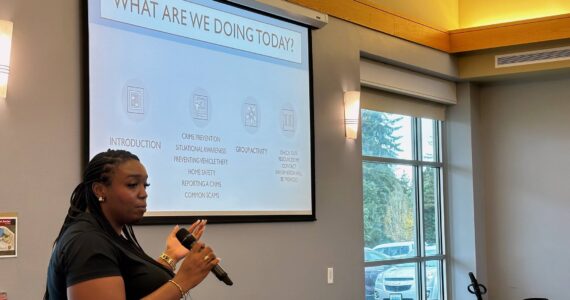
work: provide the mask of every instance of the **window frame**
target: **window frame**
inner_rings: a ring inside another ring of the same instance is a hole
[[[362,155],[362,163],[375,163],[399,165],[412,167],[414,176],[413,180],[415,209],[415,231],[416,255],[412,257],[399,258],[377,261],[364,261],[364,270],[369,267],[386,266],[409,263],[414,263],[416,267],[416,287],[419,299],[426,299],[427,268],[426,263],[434,260],[439,266],[437,275],[442,279],[440,283],[442,299],[447,299],[447,258],[445,238],[445,188],[444,174],[445,170],[444,163],[445,162],[443,133],[445,129],[445,122],[441,120],[398,114],[402,116],[411,117],[412,123],[412,159],[391,158],[385,157]],[[426,167],[438,169],[437,184],[437,191],[434,191],[435,200],[437,235],[436,242],[439,246],[437,254],[427,256],[425,244],[423,186],[423,169]],[[433,121],[434,150],[434,161],[423,160],[422,151],[422,128],[421,124],[422,118]],[[365,109],[373,112],[390,113],[361,106],[360,113],[361,117]],[[364,175],[362,179],[364,185]],[[364,204],[364,194],[362,200]]]

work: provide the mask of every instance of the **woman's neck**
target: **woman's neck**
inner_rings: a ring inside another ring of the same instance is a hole
[[[102,209],[103,216],[104,216],[107,221],[111,226],[116,233],[120,236],[122,235],[122,231],[125,224],[115,221],[111,214],[110,214],[104,209]]]
[[[121,236],[122,234],[124,225],[115,224],[112,222],[110,222],[111,225],[114,230],[117,234],[117,235]]]

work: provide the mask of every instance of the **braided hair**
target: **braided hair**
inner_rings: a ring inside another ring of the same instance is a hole
[[[138,157],[130,152],[125,150],[113,150],[109,149],[94,156],[87,165],[83,175],[82,181],[74,190],[71,196],[69,209],[59,233],[54,243],[54,247],[67,229],[85,213],[88,213],[94,217],[101,228],[115,240],[123,244],[125,238],[132,247],[133,253],[147,261],[164,269],[172,275],[175,274],[163,266],[145,253],[142,249],[135,236],[131,224],[124,224],[122,231],[124,238],[118,235],[103,213],[98,198],[93,191],[92,186],[95,183],[100,183],[107,186],[111,184],[113,173],[118,166],[130,160],[140,161]],[[46,286],[46,291],[44,295],[44,299],[49,299],[49,294]]]
[[[69,209],[63,225],[54,244],[59,240],[67,228],[82,214],[86,212],[90,213],[97,221],[104,231],[108,233],[112,236],[116,236],[116,233],[111,225],[104,215],[97,197],[93,192],[92,185],[98,182],[107,186],[111,184],[112,176],[116,168],[121,164],[130,160],[140,161],[138,157],[130,152],[125,150],[113,150],[109,149],[94,156],[87,165],[83,175],[82,181],[74,190],[71,196]],[[136,247],[141,249],[135,236],[131,225],[128,224],[123,227],[123,234],[127,240],[133,242]]]

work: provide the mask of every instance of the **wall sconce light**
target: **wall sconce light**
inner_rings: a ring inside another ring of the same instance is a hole
[[[352,139],[356,139],[357,137],[359,121],[360,111],[360,91],[348,91],[344,93],[344,106],[345,128],[345,134],[346,138]]]
[[[7,92],[7,86],[9,73],[11,46],[13,23],[9,21],[0,20],[0,98],[6,98]]]

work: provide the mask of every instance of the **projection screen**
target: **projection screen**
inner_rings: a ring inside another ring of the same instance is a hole
[[[315,220],[313,177],[312,105],[310,29],[299,24],[223,2],[211,1],[159,0],[89,0],[87,7],[88,55],[88,158],[108,149],[125,149],[137,155],[149,174],[147,209],[142,224],[181,223],[202,217],[214,222]]]

